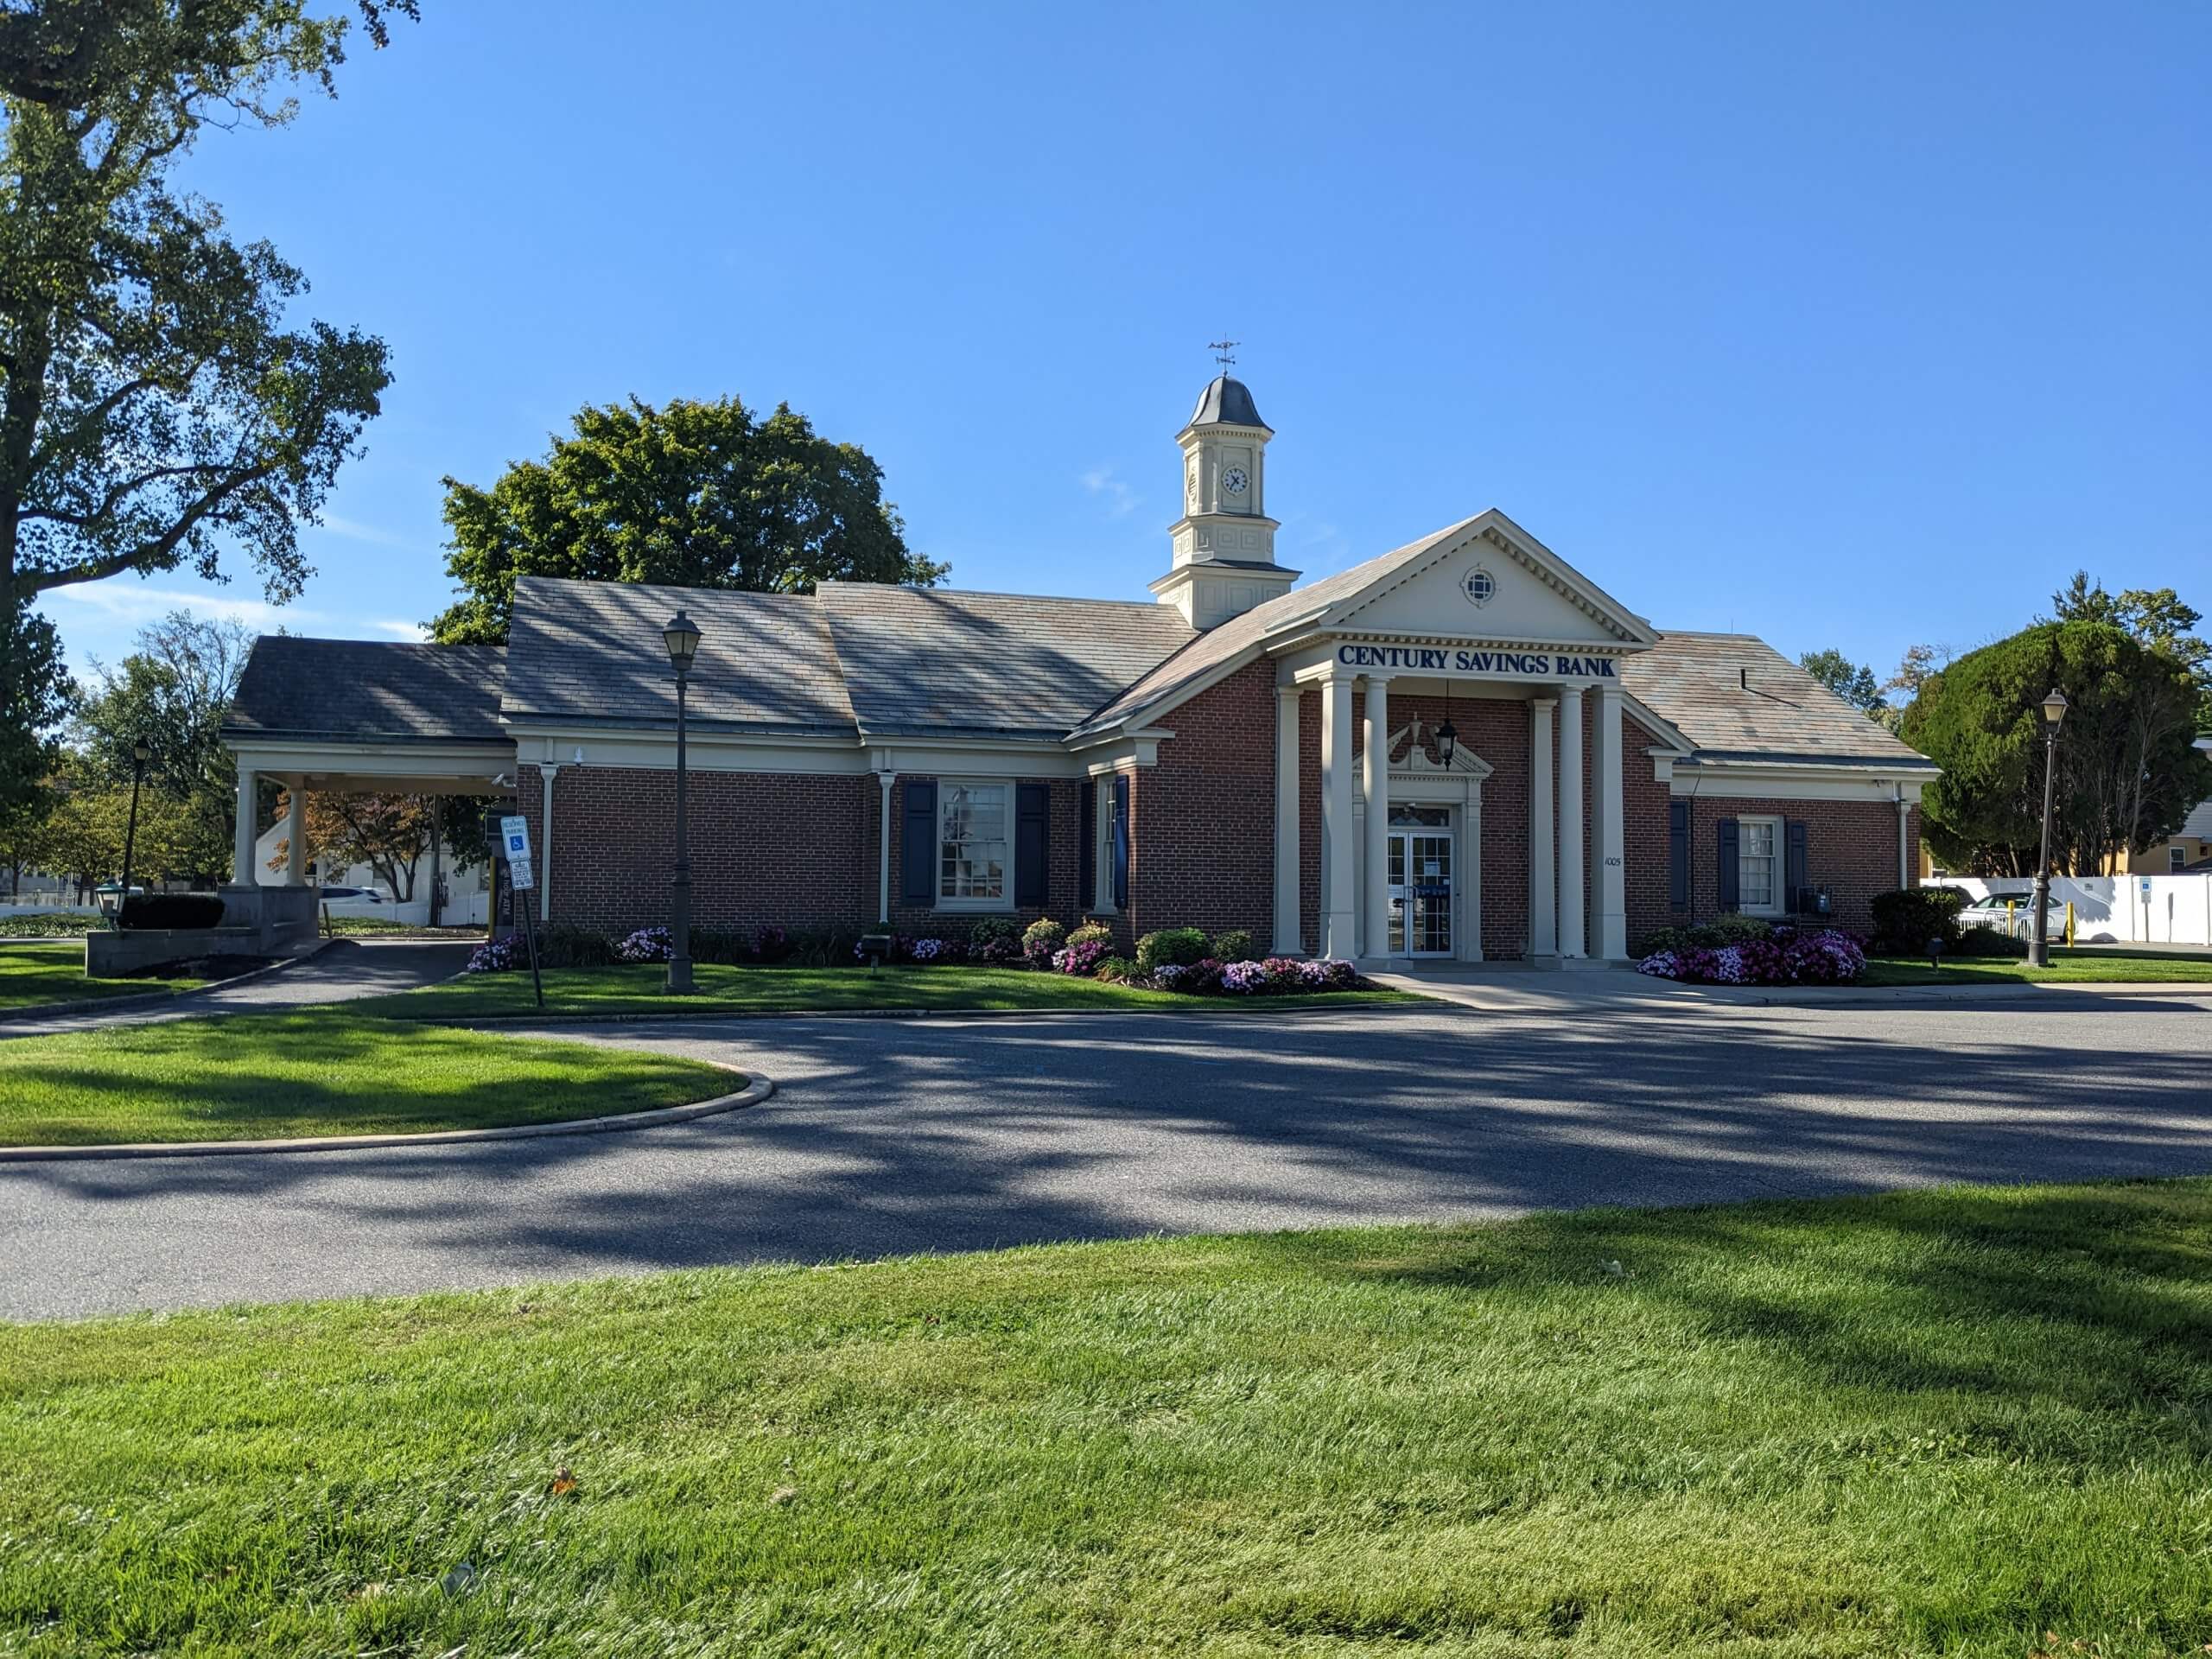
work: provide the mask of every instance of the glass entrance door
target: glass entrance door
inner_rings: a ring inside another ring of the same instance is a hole
[[[1452,956],[1453,840],[1446,808],[1394,808],[1389,837],[1389,883],[1391,895],[1389,954],[1414,957]]]

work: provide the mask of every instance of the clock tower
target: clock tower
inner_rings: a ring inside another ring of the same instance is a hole
[[[1248,387],[1224,372],[1206,386],[1191,418],[1177,437],[1183,464],[1183,515],[1170,528],[1173,554],[1170,572],[1148,585],[1160,601],[1174,605],[1194,627],[1205,630],[1288,590],[1299,574],[1274,563],[1274,538],[1278,524],[1263,512],[1265,449],[1273,431],[1262,422]],[[1224,371],[1231,362],[1224,346]]]

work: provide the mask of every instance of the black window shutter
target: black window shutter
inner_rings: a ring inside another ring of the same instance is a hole
[[[1015,904],[1020,907],[1046,907],[1050,861],[1050,785],[1042,782],[1018,784],[1014,856]]]
[[[1116,911],[1126,911],[1128,905],[1128,880],[1130,857],[1129,792],[1130,781],[1128,773],[1117,772],[1113,778],[1112,811],[1112,899]]]
[[[1721,818],[1718,823],[1717,893],[1719,908],[1724,912],[1737,911],[1740,906],[1739,823],[1733,818]]]
[[[903,784],[902,867],[901,902],[909,906],[934,906],[938,860],[936,780],[909,779]]]
[[[1804,894],[1808,886],[1807,823],[1803,821],[1788,821],[1785,827],[1785,893],[1787,910],[1794,914],[1808,907]]]
[[[1678,910],[1688,909],[1690,900],[1690,804],[1687,799],[1669,802],[1669,859],[1670,907]]]
[[[1096,779],[1086,777],[1079,781],[1079,841],[1077,863],[1078,887],[1073,908],[1078,912],[1094,907],[1096,890],[1096,851],[1097,836],[1096,816],[1097,792]]]

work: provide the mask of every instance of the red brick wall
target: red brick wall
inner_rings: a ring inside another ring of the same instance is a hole
[[[1211,933],[1245,929],[1262,951],[1272,943],[1275,745],[1275,668],[1265,658],[1243,668],[1172,712],[1163,721],[1177,736],[1160,742],[1157,765],[1134,772],[1128,912],[1124,920],[1132,937],[1160,928],[1193,925]]]
[[[1771,815],[1807,823],[1807,880],[1830,887],[1833,924],[1863,932],[1872,928],[1871,898],[1898,887],[1897,817],[1895,806],[1888,801],[1839,802],[1783,799],[1726,799],[1715,797],[1691,798],[1689,860],[1692,903],[1689,912],[1668,912],[1669,923],[1710,921],[1718,912],[1718,825],[1721,818]],[[1908,817],[1909,867],[1916,885],[1920,822],[1916,806]],[[1632,921],[1630,947],[1638,938]]]
[[[871,777],[692,771],[688,779],[693,921],[701,927],[847,926],[874,912],[875,859],[863,811],[878,790]],[[666,922],[673,865],[674,773],[671,769],[563,766],[556,776],[550,874],[552,920],[615,932]],[[537,766],[520,766],[517,794],[536,847],[543,856],[543,785]]]

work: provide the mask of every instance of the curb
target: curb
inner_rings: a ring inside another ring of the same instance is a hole
[[[716,1009],[594,1013],[553,1010],[418,1018],[392,1014],[370,1016],[397,1025],[442,1026],[461,1029],[493,1029],[519,1025],[619,1025],[672,1021],[838,1020],[920,1020],[939,1019],[974,1020],[1121,1016],[1173,1016],[1262,1010],[1284,1017],[1449,1001],[1427,993],[1414,993],[1386,1003],[1336,1003],[1325,998],[1286,1006],[1270,998],[1191,997],[1186,1005],[1154,1007],[962,1008]]]
[[[2212,997],[2212,981],[2134,982],[2028,982],[1983,986],[1866,987],[1852,988],[1844,995],[1808,993],[1744,998],[1741,1005],[1783,1007],[1825,1007],[1919,1005],[2024,1000],[2067,994],[2127,997],[2156,996]],[[1707,998],[1725,1004],[1737,1003],[1735,998]]]
[[[741,1091],[689,1104],[600,1117],[484,1128],[399,1134],[265,1140],[136,1143],[102,1146],[0,1147],[0,1165],[48,1161],[75,1161],[232,1154],[247,1155],[395,1148],[619,1132],[683,1122],[753,1106],[772,1096],[773,1080],[754,1074]]]
[[[71,1002],[42,1004],[0,1014],[0,1035],[10,1024],[87,1014],[137,1010],[176,1002],[191,996],[228,988],[282,970],[316,956],[334,940],[324,939],[296,956],[279,959],[224,979],[209,982],[185,990],[162,991],[114,997],[86,999]]]

